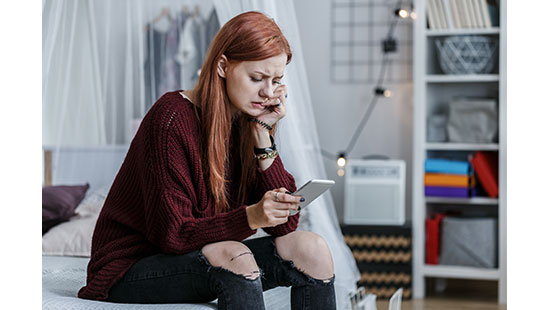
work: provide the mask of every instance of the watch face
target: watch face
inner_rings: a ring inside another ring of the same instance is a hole
[[[264,148],[258,148],[254,147],[254,151],[255,155],[258,155],[271,153],[277,150],[276,148],[276,144],[274,142],[272,137],[270,137],[272,142],[272,146]]]

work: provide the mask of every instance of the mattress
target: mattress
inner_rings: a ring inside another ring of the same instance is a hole
[[[66,309],[97,310],[127,309],[144,310],[148,309],[169,310],[173,309],[184,310],[198,310],[217,309],[217,300],[211,303],[199,304],[126,304],[95,301],[77,298],[77,293],[79,289],[85,285],[86,273],[86,269],[89,258],[61,256],[42,256],[42,298],[43,310],[62,310]],[[278,287],[264,292],[264,299],[267,310],[275,310],[290,309],[290,287]]]

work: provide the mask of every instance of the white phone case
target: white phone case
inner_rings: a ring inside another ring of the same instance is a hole
[[[334,185],[336,181],[330,180],[316,179],[312,179],[299,188],[296,192],[291,194],[295,196],[301,196],[306,200],[300,204],[301,210],[312,202],[318,197]],[[290,216],[294,215],[301,211],[290,210]]]

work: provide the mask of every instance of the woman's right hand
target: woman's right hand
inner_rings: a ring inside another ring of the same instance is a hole
[[[246,208],[249,225],[253,230],[264,227],[273,227],[287,222],[290,211],[288,210],[298,210],[301,197],[288,194],[288,190],[284,188],[279,188],[265,193],[259,202]]]

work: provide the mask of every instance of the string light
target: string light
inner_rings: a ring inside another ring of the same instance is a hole
[[[411,3],[410,18],[414,20],[418,17],[417,16],[416,12],[414,8],[414,3]]]
[[[397,50],[397,42],[393,37],[389,37],[382,41],[382,49],[384,53],[396,52]]]
[[[391,97],[392,96],[392,92],[390,90],[382,88],[383,87],[379,87],[375,88],[375,95],[379,96],[383,96],[387,98]]]
[[[346,153],[350,153],[360,133],[364,127],[377,102],[377,98],[382,97],[388,98],[392,96],[392,92],[390,90],[380,86],[377,86],[374,90],[375,97],[373,96],[367,110],[353,136],[346,150],[338,155],[336,162],[338,167],[337,175],[341,177],[345,175],[346,157]],[[387,54],[397,51],[397,42],[393,36],[395,26],[399,18],[404,19],[411,18],[413,21],[417,16],[412,3],[410,10],[401,7],[402,1],[400,0],[397,5],[398,9],[394,10],[395,16],[400,17],[391,22],[387,37],[382,42],[382,48],[384,55],[382,67],[380,74],[379,84],[382,84],[384,79],[386,68],[388,60]],[[321,150],[323,155],[328,158],[334,159],[336,156],[322,149]]]
[[[409,17],[409,11],[405,9],[401,8],[400,9],[396,9],[395,12],[396,15],[404,19]]]
[[[347,160],[346,162],[346,158],[345,153],[340,153],[339,158],[338,156],[337,163],[338,167],[342,168],[345,167]]]

